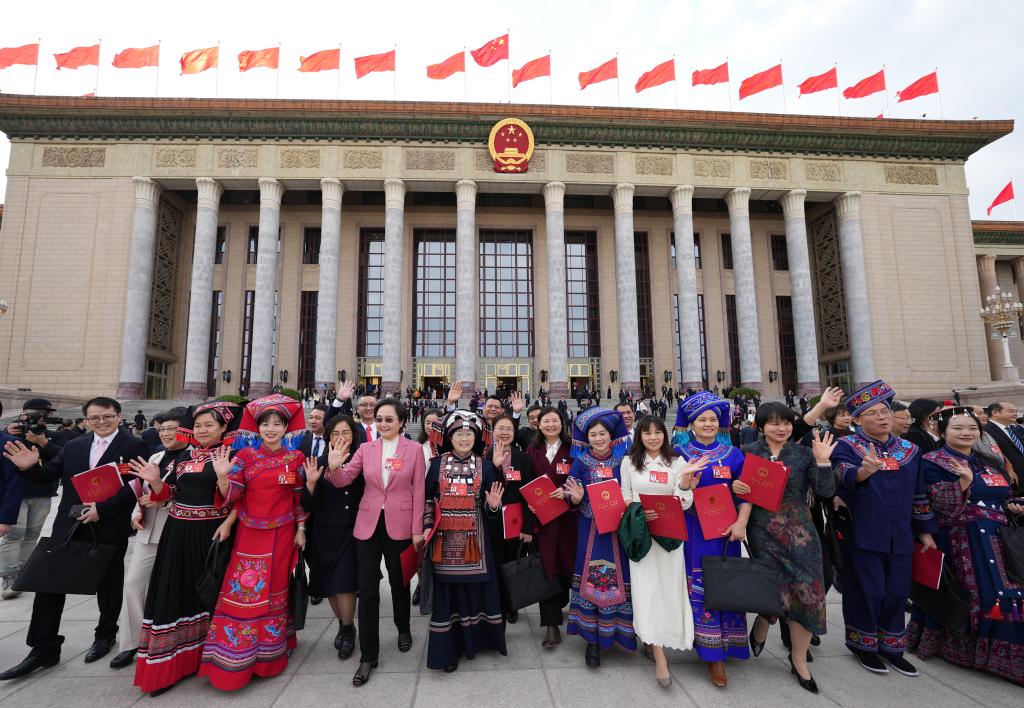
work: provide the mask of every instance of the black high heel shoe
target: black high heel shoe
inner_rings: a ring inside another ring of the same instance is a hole
[[[587,644],[585,656],[585,662],[588,667],[595,668],[599,667],[601,663],[600,656],[600,650],[598,644]]]
[[[749,643],[752,653],[755,658],[760,656],[765,646],[765,641],[759,642],[755,640],[754,635],[757,622],[759,617],[753,621],[749,636]]]
[[[800,676],[793,663],[791,653],[788,658],[791,668],[791,672],[797,679],[800,686],[805,690],[814,694],[818,694],[819,692],[818,688],[813,676],[809,679],[805,679]]]
[[[378,661],[375,660],[371,662],[362,662],[353,677],[352,682],[353,686],[358,687],[365,685],[369,681],[372,669],[378,667]]]

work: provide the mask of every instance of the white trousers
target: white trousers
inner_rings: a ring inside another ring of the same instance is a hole
[[[120,634],[119,641],[121,652],[136,649],[139,645],[146,598],[151,574],[157,553],[159,543],[142,543],[137,540],[133,544],[133,548],[124,584],[124,598],[119,619]]]

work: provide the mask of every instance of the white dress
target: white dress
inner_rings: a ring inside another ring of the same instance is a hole
[[[655,541],[648,554],[638,562],[629,560],[634,624],[637,635],[647,644],[687,651],[692,648],[694,636],[694,623],[686,581],[685,560],[682,546],[668,553]],[[682,491],[678,487],[686,460],[677,456],[670,465],[660,457],[653,460],[648,454],[644,471],[638,472],[627,456],[621,464],[621,484],[625,503],[640,502],[639,494],[675,495],[680,498],[684,509],[689,509],[693,500],[692,491]],[[669,472],[666,482],[658,481],[653,472]]]

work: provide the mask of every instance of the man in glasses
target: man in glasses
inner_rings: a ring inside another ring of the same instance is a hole
[[[131,529],[131,514],[137,502],[130,475],[121,478],[125,483],[115,495],[107,500],[88,504],[80,515],[72,517],[71,508],[83,503],[71,480],[75,475],[108,463],[118,463],[148,457],[146,443],[119,429],[122,406],[115,400],[104,396],[90,399],[83,407],[83,414],[92,433],[69,441],[62,449],[50,444],[39,450],[30,448],[19,441],[6,443],[3,456],[19,468],[22,478],[34,484],[51,484],[59,480],[63,481],[64,489],[52,530],[53,537],[65,538],[79,520],[83,523],[74,532],[74,540],[92,540],[94,531],[97,542],[115,547],[114,556],[106,570],[97,590],[97,602],[100,612],[99,622],[95,629],[95,641],[85,654],[85,663],[94,662],[108,654],[115,642],[124,584],[124,558]],[[35,596],[27,638],[31,652],[21,663],[0,674],[0,680],[16,679],[58,663],[64,638],[58,633],[66,596],[62,594],[37,592]]]

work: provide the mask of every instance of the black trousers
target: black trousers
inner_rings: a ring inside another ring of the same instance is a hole
[[[97,590],[97,602],[100,613],[99,621],[95,629],[94,638],[115,641],[118,630],[118,619],[122,607],[124,582],[124,559],[129,539],[125,539],[105,545],[115,545],[116,551]],[[66,594],[36,593],[26,642],[32,649],[32,654],[44,657],[59,656],[63,639],[59,634],[61,618],[65,604]]]
[[[558,580],[561,588],[559,593],[539,603],[540,615],[540,624],[545,627],[558,626],[562,625],[564,621],[563,608],[568,604],[569,600],[571,580],[568,576],[560,575],[555,576]]]
[[[386,529],[385,518],[382,510],[376,529],[370,539],[356,541],[359,592],[358,605],[359,624],[358,629],[361,654],[360,662],[373,662],[379,657],[379,646],[380,564],[383,557],[391,590],[394,621],[399,633],[410,631],[410,615],[411,599],[409,587],[403,583],[400,555],[411,543],[410,539],[394,540],[389,537]]]

